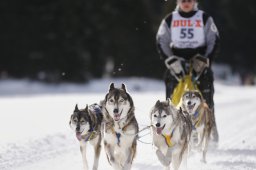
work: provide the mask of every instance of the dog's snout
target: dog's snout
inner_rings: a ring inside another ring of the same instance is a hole
[[[114,111],[114,113],[118,113],[118,109],[116,109],[118,108],[114,109],[113,113]]]
[[[80,126],[77,126],[76,129],[77,132],[81,131],[80,130]]]
[[[156,127],[160,127],[160,123],[158,123],[157,122]]]
[[[190,105],[191,105],[191,101],[188,101],[187,104]]]

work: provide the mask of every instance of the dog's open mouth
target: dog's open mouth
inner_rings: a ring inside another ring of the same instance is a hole
[[[120,114],[116,114],[115,113],[114,118],[115,121],[119,121],[121,116]]]
[[[76,132],[76,136],[79,141],[83,140],[82,139],[82,134],[81,136],[82,132]]]
[[[164,129],[165,125],[161,126],[163,127],[159,127],[155,128],[157,129],[157,134],[162,134],[162,130]]]
[[[121,117],[122,113],[122,111],[118,114],[114,114],[114,119],[115,121],[119,121]]]
[[[191,111],[193,110],[196,104],[192,104],[194,105],[187,105],[188,110]]]

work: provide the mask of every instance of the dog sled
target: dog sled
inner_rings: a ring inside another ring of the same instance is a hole
[[[180,101],[183,94],[187,91],[196,90],[200,92],[196,82],[199,78],[207,66],[208,68],[209,66],[209,60],[206,58],[199,55],[194,56],[189,62],[187,62],[183,59],[174,56],[167,59],[165,63],[167,67],[168,68],[169,68],[172,75],[177,79],[178,83],[174,90],[173,89],[173,93],[170,97],[172,103],[177,107],[181,106],[180,105]]]
[[[188,91],[198,91],[202,96],[202,92],[198,89],[197,82],[200,77],[203,73],[208,66],[209,68],[209,60],[199,55],[196,55],[196,56],[192,58],[190,62],[185,63],[184,60],[181,61],[184,71],[180,69],[178,73],[173,70],[169,69],[171,70],[171,74],[177,79],[178,83],[174,89],[173,92],[170,97],[172,104],[178,109],[180,109],[182,105],[182,98],[184,94]],[[217,143],[219,139],[216,124],[214,112],[214,110],[212,110],[213,117],[212,118],[214,123],[212,132],[211,137],[213,141]],[[172,61],[175,62],[175,60],[182,60],[180,59],[175,58],[174,60],[172,59],[171,58],[168,64],[166,63],[167,67],[173,65]],[[171,68],[173,67],[168,67]]]

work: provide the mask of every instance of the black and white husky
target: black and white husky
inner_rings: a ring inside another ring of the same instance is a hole
[[[138,126],[137,120],[136,120],[134,112],[134,105],[131,96],[127,93],[126,88],[124,84],[122,84],[121,88],[115,88],[113,83],[112,83],[107,94],[106,93],[105,99],[102,103],[102,109],[105,123],[104,130],[104,145],[107,157],[110,164],[115,170],[130,170],[134,158],[136,153]]]
[[[156,154],[160,162],[165,168],[167,170],[169,170],[171,163],[174,170],[178,170],[182,162],[184,167],[186,168],[186,165],[189,141],[192,129],[191,122],[184,116],[180,110],[178,110],[172,105],[169,99],[163,102],[157,101],[150,114],[152,126],[153,136],[153,143],[156,148]]]
[[[100,106],[96,104],[94,104],[89,106],[87,105],[85,109],[78,109],[78,108],[77,104],[74,111],[72,115],[69,123],[71,128],[76,134],[77,139],[80,143],[80,148],[82,156],[84,168],[86,170],[88,169],[88,165],[86,155],[86,146],[88,142],[94,147],[94,159],[93,170],[97,170],[98,168],[98,163],[101,150],[101,143],[102,139],[101,130],[101,125],[103,118],[103,117]]]
[[[206,153],[208,148],[208,144],[210,139],[211,132],[214,124],[214,119],[215,119],[213,114],[204,100],[200,92],[196,90],[192,90],[194,91],[188,91],[183,94],[182,99],[182,107],[183,113],[188,115],[192,123],[192,127],[193,127],[191,144],[192,148],[201,150],[202,152],[202,161],[206,163]]]

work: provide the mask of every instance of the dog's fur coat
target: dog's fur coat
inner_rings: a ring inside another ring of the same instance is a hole
[[[153,143],[156,148],[156,154],[159,160],[166,170],[169,170],[171,163],[174,170],[178,170],[183,160],[183,164],[186,168],[186,162],[188,149],[188,145],[192,129],[190,120],[185,117],[180,110],[178,110],[172,105],[169,99],[164,102],[157,101],[150,114],[151,121],[152,125],[153,137]]]
[[[191,120],[193,129],[191,138],[191,143],[192,149],[198,149],[203,152],[202,153],[202,161],[206,163],[206,154],[208,147],[208,145],[212,128],[213,124],[213,121],[214,117],[211,111],[206,103],[203,99],[202,95],[199,91],[194,90],[194,91],[186,91],[182,97],[182,109],[184,114]]]
[[[104,101],[102,101],[102,109],[104,117],[105,122],[104,131],[104,145],[107,157],[110,164],[115,170],[130,170],[134,158],[136,153],[138,127],[138,124],[134,112],[134,105],[131,96],[127,93],[125,85],[123,83],[121,88],[115,88],[113,82],[110,86],[109,91],[106,95]]]
[[[89,106],[88,108],[88,104],[85,109],[78,109],[78,106],[76,105],[75,109],[72,115],[71,116],[69,124],[70,124],[71,129],[75,132],[76,132],[76,136],[78,140],[80,143],[80,149],[82,156],[84,168],[86,170],[88,170],[88,164],[86,156],[86,146],[88,142],[93,146],[94,150],[94,157],[93,170],[97,170],[98,168],[98,163],[101,150],[101,140],[102,142],[101,127],[103,117],[100,106],[96,104]]]

